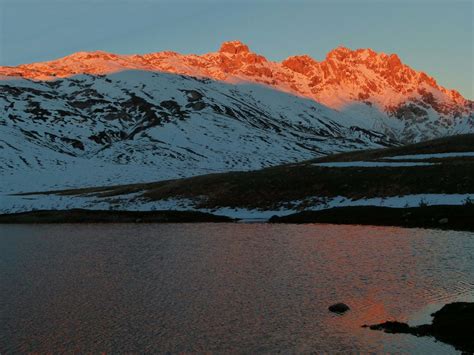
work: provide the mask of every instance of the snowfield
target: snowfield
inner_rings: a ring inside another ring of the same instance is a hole
[[[397,156],[385,157],[382,159],[399,160],[416,160],[439,159],[449,158],[470,157],[474,157],[474,152],[454,152],[450,153],[442,153],[426,154],[404,155]]]
[[[308,99],[295,96],[255,84],[230,84],[166,74],[137,71],[116,73],[107,77],[79,76],[69,79],[62,79],[49,84],[21,80],[0,82],[0,86],[7,90],[0,91],[0,112],[4,113],[0,126],[0,164],[1,192],[21,192],[154,181],[227,171],[252,170],[288,162],[295,162],[332,153],[395,144],[390,138],[369,129],[369,123],[360,122]]]

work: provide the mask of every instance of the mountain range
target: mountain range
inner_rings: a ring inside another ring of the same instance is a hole
[[[474,131],[473,102],[464,98],[456,91],[443,88],[433,78],[402,63],[397,55],[378,53],[370,49],[337,48],[328,53],[325,60],[319,62],[306,55],[289,57],[281,62],[273,62],[253,52],[242,42],[224,42],[218,52],[201,55],[184,55],[169,51],[142,55],[120,55],[103,52],[81,52],[53,61],[0,68],[0,174],[2,181],[2,192],[20,192],[58,188],[91,186],[153,181],[224,171],[251,170],[284,163],[290,163],[338,152],[400,145],[429,139]]]

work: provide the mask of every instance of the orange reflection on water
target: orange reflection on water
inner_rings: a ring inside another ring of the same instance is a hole
[[[466,278],[472,278],[472,238],[451,232],[364,226],[237,224],[185,225],[80,225],[66,231],[64,226],[21,227],[26,232],[5,243],[0,237],[0,256],[5,261],[9,244],[19,250],[14,262],[5,262],[0,287],[5,291],[5,317],[8,326],[4,333],[0,332],[0,344],[5,343],[12,352],[62,350],[66,351],[155,352],[205,351],[228,352],[352,352],[417,351],[417,337],[400,346],[401,339],[365,329],[362,325],[393,319],[403,321],[432,302],[431,295],[452,293],[460,267],[466,269]],[[346,302],[352,309],[340,317],[328,311],[328,306],[337,302]]]

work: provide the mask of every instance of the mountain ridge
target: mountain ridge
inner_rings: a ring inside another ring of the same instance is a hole
[[[0,67],[0,164],[0,173],[6,189],[11,192],[68,187],[92,186],[96,184],[128,183],[184,177],[215,172],[258,169],[278,164],[295,162],[334,153],[396,145],[474,131],[474,118],[471,102],[437,85],[433,79],[404,65],[397,56],[382,54],[366,49],[352,51],[342,46],[328,53],[326,61],[318,62],[308,56],[293,56],[277,64],[251,51],[243,42],[224,42],[219,51],[202,55],[183,55],[171,51],[140,55],[122,56],[105,52],[79,52],[55,61],[10,67]],[[412,87],[404,86],[404,91],[396,89],[398,84],[408,80]]]
[[[124,70],[137,70],[154,71],[205,78],[231,83],[247,82],[266,85],[277,90],[308,98],[334,109],[348,113],[354,116],[370,116],[376,119],[389,118],[375,129],[382,129],[389,133],[394,130],[403,131],[404,141],[409,142],[430,139],[445,135],[442,131],[458,125],[464,125],[465,120],[473,120],[474,102],[466,99],[458,91],[441,87],[434,78],[421,71],[417,71],[402,62],[396,54],[378,53],[369,48],[352,50],[343,45],[331,50],[323,61],[317,61],[307,55],[291,56],[279,62],[268,61],[264,56],[252,52],[247,45],[239,41],[229,41],[223,43],[218,51],[200,55],[192,54],[186,55],[171,51],[158,52],[141,55],[119,55],[102,51],[86,52],[78,52],[62,58],[45,62],[19,65],[15,67],[0,67],[0,75],[7,78],[18,77],[37,80],[53,80],[80,74],[105,75]],[[421,122],[422,129],[411,126],[411,121]],[[466,133],[461,129],[454,133]]]
[[[141,55],[137,54],[121,55],[99,50],[77,52],[54,60],[25,64],[21,64],[17,66],[0,66],[0,75],[9,76],[18,76],[31,79],[51,79],[79,74],[109,74],[113,68],[109,68],[98,65],[94,67],[67,67],[74,62],[82,63],[91,59],[103,60],[109,62],[116,62],[121,69],[160,70],[166,72],[179,73],[186,69],[177,67],[167,67],[160,61],[172,58],[179,58],[187,60],[198,68],[207,68],[192,60],[199,58],[206,60],[218,57],[221,61],[223,72],[233,73],[240,67],[229,64],[238,65],[239,60],[232,63],[227,62],[219,55],[243,56],[239,61],[248,64],[256,64],[269,63],[278,64],[300,74],[308,74],[312,66],[323,65],[322,71],[327,72],[328,68],[323,66],[334,66],[334,61],[355,60],[366,60],[367,64],[374,65],[373,61],[367,61],[367,59],[376,59],[376,65],[386,63],[388,70],[386,74],[395,73],[401,69],[409,69],[408,77],[414,77],[418,82],[427,84],[441,90],[459,103],[464,103],[471,100],[465,99],[456,89],[449,89],[437,84],[436,80],[422,71],[417,71],[402,62],[397,54],[387,54],[383,52],[377,52],[369,48],[360,48],[353,50],[341,45],[328,52],[324,60],[318,61],[306,54],[289,56],[281,61],[271,61],[262,56],[251,51],[247,45],[239,40],[223,42],[218,52],[212,52],[200,55],[196,54],[182,54],[172,51],[153,52]],[[221,79],[208,71],[194,73],[214,79]],[[272,75],[267,71],[261,71],[251,72],[252,66],[247,74]],[[407,77],[402,75],[399,79],[407,81]],[[396,77],[388,77],[393,81]],[[180,74],[192,74],[184,72]]]

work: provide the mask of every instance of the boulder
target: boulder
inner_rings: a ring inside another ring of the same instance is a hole
[[[329,311],[333,312],[334,313],[342,314],[350,310],[350,307],[344,303],[337,303],[328,307]]]

